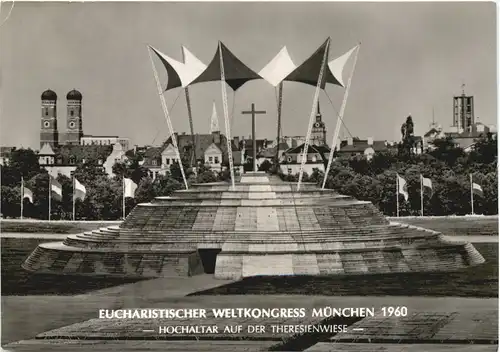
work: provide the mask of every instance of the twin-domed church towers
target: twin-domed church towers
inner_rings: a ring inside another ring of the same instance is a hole
[[[41,119],[40,148],[47,143],[52,147],[57,147],[60,141],[57,122],[57,94],[53,91],[49,89],[42,93],[41,98],[41,108],[42,106]],[[67,103],[66,133],[65,138],[61,139],[62,144],[76,145],[80,145],[80,139],[83,135],[82,114],[82,94],[76,90],[72,90],[66,95]]]

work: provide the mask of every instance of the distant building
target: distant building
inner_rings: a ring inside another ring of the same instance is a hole
[[[86,135],[80,138],[80,145],[113,145],[117,143],[120,143],[125,150],[129,150],[129,146],[130,142],[128,138],[124,138],[116,136],[98,136]]]
[[[184,133],[176,135],[180,158],[190,163],[194,155],[193,150],[196,152],[196,161],[193,165],[205,164],[215,171],[220,172],[226,168],[228,164],[227,141],[226,137],[218,131],[215,131],[210,134],[195,134],[195,144],[194,149],[192,136]],[[148,168],[151,172],[154,179],[159,174],[164,174],[169,170],[171,165],[178,162],[178,157],[170,137],[161,147],[157,148],[156,147],[148,149],[145,154],[145,160],[143,166]],[[241,154],[238,148],[231,142],[232,147],[234,166],[239,169],[242,164],[241,160]]]
[[[370,137],[365,140],[356,139],[352,138],[346,138],[348,140],[338,141],[337,145],[336,154],[340,156],[343,155],[364,155],[369,161],[375,153],[380,152],[387,151],[392,148],[395,148],[395,146],[384,140],[374,140],[373,137]]]
[[[59,136],[57,122],[57,95],[53,90],[48,89],[42,93],[41,98],[41,119],[40,142],[40,149],[44,145],[48,143],[51,147],[57,147],[59,143]]]
[[[63,145],[107,145],[111,146],[119,142],[125,150],[129,150],[129,139],[116,136],[102,136],[84,135],[83,125],[82,104],[82,94],[78,91],[74,89],[67,93],[66,97],[67,103],[66,126],[66,130],[65,134],[61,134],[58,129],[57,108],[57,94],[53,91],[49,89],[42,93],[41,98],[41,119],[40,142],[40,149],[47,143],[53,148]]]
[[[0,165],[8,165],[11,157],[11,153],[15,150],[16,150],[16,147],[0,147]]]
[[[470,132],[472,127],[475,123],[474,106],[474,96],[467,96],[463,90],[462,95],[453,97],[453,122],[452,126],[457,133],[467,132],[468,131]]]
[[[451,127],[449,131],[445,131],[433,121],[428,132],[424,134],[423,146],[427,150],[431,150],[434,148],[433,143],[436,139],[451,138],[456,146],[462,148],[467,152],[471,150],[473,146],[479,138],[483,137],[490,133],[496,134],[496,128],[493,126],[488,126],[478,121],[480,119],[475,116],[474,107],[474,97],[465,94],[465,91],[462,91],[462,95],[453,97],[453,115]]]
[[[119,152],[115,148],[121,149],[121,145],[115,146],[91,146],[69,145],[64,145],[54,148],[47,142],[38,152],[39,164],[44,168],[55,178],[60,174],[70,177],[78,165],[93,160],[107,172],[108,176],[112,176],[111,170],[117,159],[122,159],[125,154],[123,151]],[[117,156],[122,154],[122,158]],[[108,158],[112,155],[112,160]]]
[[[329,147],[325,145],[319,146],[313,145],[309,145],[306,158],[306,162],[303,170],[310,175],[316,168],[321,171],[325,171],[325,165],[328,163],[329,155],[331,151]],[[280,168],[282,173],[294,175],[300,172],[302,154],[306,144],[301,145],[293,148],[290,148],[283,153],[283,156],[280,161]]]
[[[319,102],[318,100],[316,118],[311,131],[311,139],[310,144],[317,146],[322,146],[327,144],[326,141],[326,127],[323,121],[322,120],[322,115],[321,115]]]

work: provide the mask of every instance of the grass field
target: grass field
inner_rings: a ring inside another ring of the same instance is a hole
[[[363,296],[431,296],[440,297],[444,296],[455,297],[498,297],[498,243],[478,243],[474,245],[487,261],[483,264],[457,272],[445,273],[411,273],[323,277],[311,276],[252,277],[233,283],[193,294],[194,295],[283,294],[325,295],[338,296],[346,296],[350,295]]]
[[[16,295],[46,295],[50,294],[65,295],[69,295],[78,294],[137,281],[138,280],[125,279],[65,276],[62,280],[61,276],[51,275],[34,275],[22,269],[21,265],[28,256],[36,247],[40,243],[47,242],[47,239],[21,239],[1,238],[2,249],[1,262],[1,291],[2,296]]]

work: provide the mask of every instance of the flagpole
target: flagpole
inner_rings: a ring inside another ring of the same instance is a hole
[[[471,215],[474,215],[474,204],[473,193],[473,189],[472,174],[470,174],[470,184],[471,200]]]
[[[48,219],[50,222],[51,218],[51,177],[49,173],[49,181],[48,200],[49,201],[48,206]]]
[[[424,200],[423,197],[423,178],[422,174],[420,174],[421,188],[421,216],[425,215],[424,214],[423,201]]]
[[[399,217],[399,178],[397,173],[396,178],[396,192],[397,208],[397,217]]]
[[[123,220],[125,220],[125,179],[123,176],[122,182],[123,196],[123,201],[122,199],[123,203],[122,202],[123,209]]]
[[[73,174],[73,221],[75,221],[75,178]]]
[[[24,193],[24,181],[22,175],[21,178],[21,214],[20,218],[22,221],[23,217],[23,209]]]

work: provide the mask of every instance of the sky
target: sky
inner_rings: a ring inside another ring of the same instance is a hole
[[[158,145],[169,135],[145,45],[151,45],[180,61],[182,44],[207,65],[212,60],[220,40],[242,61],[258,73],[285,44],[294,64],[300,64],[331,36],[330,59],[341,55],[361,41],[361,46],[347,102],[341,135],[380,140],[400,140],[400,125],[410,113],[414,119],[416,135],[426,133],[433,118],[446,129],[452,124],[452,96],[461,94],[464,83],[466,93],[475,97],[476,116],[485,124],[497,124],[496,11],[494,2],[421,3],[301,2],[250,3],[223,2],[181,3],[174,2],[82,3],[16,2],[10,17],[0,29],[0,145],[39,148],[41,92],[49,88],[58,94],[58,120],[60,133],[64,132],[66,115],[66,93],[75,88],[83,94],[83,125],[85,135],[117,135],[130,138],[132,145]],[[256,118],[256,138],[275,138],[277,119],[276,89],[262,79],[247,83],[234,94],[228,87],[228,104],[233,117],[231,136],[250,136],[251,118],[240,113],[254,103],[257,109],[268,111]],[[284,82],[282,122],[284,135],[306,135],[315,87],[293,82]],[[195,133],[209,133],[212,104],[216,103],[221,129],[224,125],[220,82],[211,82],[191,86],[190,91]],[[320,107],[328,130],[327,138],[330,143],[344,92],[342,87],[328,85],[320,95]],[[184,91],[179,88],[165,93],[175,131],[190,133]],[[163,86],[168,78],[156,60]],[[11,3],[2,4],[1,18],[5,17]],[[344,81],[349,78],[353,59],[346,66]]]

